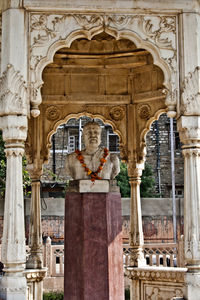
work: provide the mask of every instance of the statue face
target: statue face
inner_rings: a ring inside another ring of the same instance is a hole
[[[95,125],[88,125],[85,129],[83,133],[84,141],[86,149],[89,149],[91,147],[98,147],[100,145],[101,141],[101,128],[99,126]]]

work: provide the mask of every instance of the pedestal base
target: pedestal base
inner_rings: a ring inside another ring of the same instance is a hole
[[[65,300],[124,300],[124,295],[123,256],[122,239],[121,204],[121,198],[119,193],[67,193],[66,197],[65,214],[65,278],[64,280]]]
[[[184,294],[184,299],[191,300],[200,300],[200,273],[186,273],[185,277],[186,289],[185,296]]]
[[[9,276],[5,276],[0,279],[0,299],[5,300],[25,300],[28,298],[26,297],[27,291],[27,285],[26,278],[22,276],[22,277]]]

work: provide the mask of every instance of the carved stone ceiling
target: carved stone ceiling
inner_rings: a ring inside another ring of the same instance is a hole
[[[63,48],[56,52],[54,59],[54,63],[48,66],[51,67],[63,66],[74,67],[79,66],[83,67],[112,68],[130,68],[145,65],[153,62],[152,56],[149,53],[149,52],[143,49],[137,49],[133,42],[126,39],[117,40],[105,33],[100,34],[95,36],[92,40],[82,39],[78,39],[73,42],[70,48]]]

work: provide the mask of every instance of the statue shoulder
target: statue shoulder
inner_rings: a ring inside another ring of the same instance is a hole
[[[113,179],[119,174],[120,170],[120,163],[118,155],[116,154],[111,153],[110,156],[110,161],[111,161],[113,165],[112,170],[111,179]]]
[[[111,153],[110,154],[110,160],[114,163],[115,162],[119,162],[119,158],[117,154]]]
[[[77,156],[76,152],[73,152],[69,154],[68,153],[67,157],[76,157]]]

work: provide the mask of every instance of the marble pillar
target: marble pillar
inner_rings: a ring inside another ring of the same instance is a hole
[[[26,257],[25,238],[24,215],[23,181],[22,178],[22,157],[24,153],[24,141],[27,135],[27,120],[26,116],[5,116],[0,118],[0,122],[3,133],[3,140],[6,142],[5,147],[5,151],[7,159],[6,182],[5,202],[4,211],[4,222],[2,244],[2,254],[1,261],[3,262],[5,275],[0,279],[0,298],[11,300],[13,299],[20,300],[26,299],[26,279],[23,272],[25,267]]]
[[[182,116],[179,121],[178,126],[181,140],[183,144],[184,168],[184,238],[185,260],[188,270],[185,277],[186,283],[186,288],[185,299],[192,300],[200,300],[200,230],[200,116]]]
[[[40,187],[40,178],[35,178],[32,173],[31,194],[31,203],[30,216],[29,237],[29,241],[30,253],[26,266],[27,269],[41,269],[43,265],[42,252],[42,233],[41,218]]]
[[[141,177],[144,164],[140,165],[142,166],[138,166],[133,170],[135,171],[131,172],[129,167],[129,180],[131,188],[131,209],[130,230],[130,242],[129,240],[131,255],[131,261],[130,259],[131,266],[136,267],[140,267],[145,265],[145,262],[143,250],[144,240],[143,236],[142,219],[141,205],[140,190]]]
[[[42,235],[41,212],[40,184],[40,178],[42,174],[42,164],[36,163],[38,164],[30,164],[27,166],[31,179],[31,202],[30,215],[29,236],[29,240],[30,254],[26,263],[26,271],[25,273],[27,278],[28,284],[31,288],[32,292],[35,296],[34,300],[43,300],[43,282],[45,275],[46,277],[47,268],[43,268],[43,252]],[[37,275],[35,278],[35,273]]]
[[[65,220],[65,300],[91,300],[98,300],[124,300],[123,271],[122,224],[121,215],[121,198],[119,193],[66,193]]]
[[[21,300],[26,299],[26,280],[23,274],[25,261],[26,261],[25,242],[24,219],[24,206],[23,195],[22,172],[22,156],[24,152],[23,144],[19,143],[11,144],[7,143],[5,151],[7,159],[6,191],[5,198],[4,220],[4,224],[2,244],[2,257],[1,259],[4,265],[4,270],[5,274],[0,283],[0,295],[1,299],[12,299]]]

